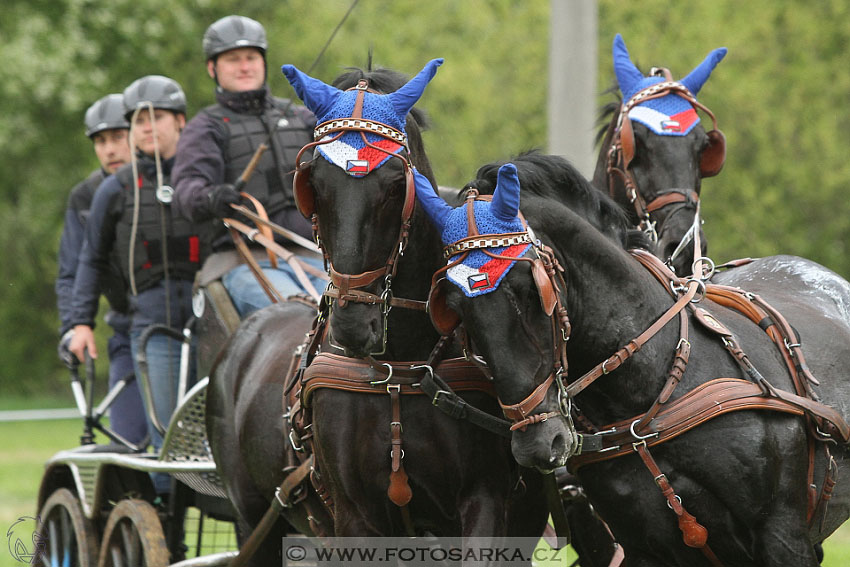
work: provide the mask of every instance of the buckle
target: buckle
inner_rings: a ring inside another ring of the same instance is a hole
[[[432,404],[433,406],[437,406],[439,402],[439,398],[441,394],[447,396],[447,397],[452,393],[446,390],[438,390],[434,395],[432,399]]]

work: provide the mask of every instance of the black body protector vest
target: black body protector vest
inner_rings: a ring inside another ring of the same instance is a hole
[[[149,289],[165,278],[164,251],[167,256],[169,279],[192,281],[207,255],[204,233],[208,229],[194,223],[172,211],[170,205],[162,203],[157,199],[155,181],[140,173],[139,180],[139,210],[134,249],[134,263],[132,267],[137,293]],[[124,206],[121,218],[116,227],[116,239],[115,246],[122,263],[122,272],[128,283],[131,266],[129,250],[134,212],[134,192],[131,167],[125,167],[115,174],[125,191]],[[163,184],[168,185],[170,176],[164,176]],[[166,243],[163,251],[163,235]]]
[[[301,148],[312,140],[312,124],[308,124],[294,109],[289,100],[275,97],[267,97],[273,102],[273,106],[264,108],[260,113],[238,113],[220,104],[208,107],[202,111],[213,117],[225,127],[225,182],[234,183],[244,171],[260,144],[265,143],[270,147],[264,153],[255,171],[243,190],[255,197],[262,203],[270,217],[287,207],[295,207],[292,185],[296,157]],[[217,238],[225,230],[223,226],[217,226]]]

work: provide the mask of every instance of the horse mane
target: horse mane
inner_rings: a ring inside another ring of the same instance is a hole
[[[356,67],[349,67],[332,82],[332,86],[342,90],[353,88],[362,79],[367,79],[370,88],[384,94],[396,91],[409,81],[409,77],[402,73],[391,69],[381,67],[371,70],[371,52],[368,64],[369,71]],[[414,107],[409,113],[406,120],[406,130],[411,160],[418,170],[431,180],[434,185],[436,186],[431,166],[426,154],[421,132],[430,128],[430,121],[424,110]]]
[[[507,161],[500,161],[487,164],[479,168],[475,180],[467,184],[465,188],[475,187],[481,194],[492,194],[495,189],[499,167],[510,162],[516,166],[523,195],[531,194],[541,198],[554,200],[568,207],[599,230],[617,240],[624,248],[633,247],[642,243],[641,232],[633,230],[628,217],[621,207],[608,196],[596,188],[568,161],[560,156],[543,154],[535,149],[518,155]]]

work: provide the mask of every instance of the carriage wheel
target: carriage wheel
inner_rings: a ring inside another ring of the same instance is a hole
[[[40,533],[44,548],[39,564],[48,567],[58,566],[87,567],[94,567],[97,559],[97,535],[92,522],[84,516],[79,500],[68,488],[60,488],[51,494],[39,512],[41,524]]]
[[[141,500],[122,500],[110,513],[103,537],[98,567],[166,567],[169,563],[169,555],[160,521],[155,510],[148,502]]]

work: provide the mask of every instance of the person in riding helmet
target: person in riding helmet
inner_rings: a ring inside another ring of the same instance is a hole
[[[83,244],[86,224],[95,190],[105,178],[130,161],[128,138],[129,124],[124,116],[123,95],[115,93],[104,96],[89,107],[84,116],[85,135],[91,139],[100,167],[73,188],[68,199],[59,250],[59,269],[55,284],[57,303],[61,323],[60,332],[61,337],[58,350],[60,358],[69,367],[75,364],[76,359],[68,348],[74,333],[71,324],[71,301],[79,257]],[[129,335],[130,318],[126,292],[116,259],[113,258],[100,286],[110,305],[110,310],[103,318],[114,332],[108,341],[109,371],[109,388],[113,387],[116,383],[134,372]],[[109,416],[111,429],[122,438],[135,445],[142,445],[148,432],[138,384],[133,380],[110,405]]]
[[[126,88],[123,95],[125,116],[131,123],[131,147],[137,148],[132,162],[122,167],[100,185],[94,197],[73,294],[71,323],[75,330],[70,350],[81,359],[85,348],[96,357],[92,330],[99,291],[99,275],[107,269],[110,255],[118,254],[129,295],[131,320],[130,335],[137,375],[141,375],[138,359],[143,331],[153,324],[180,332],[192,314],[191,300],[193,280],[204,259],[202,228],[179,216],[172,211],[169,180],[180,134],[185,125],[186,99],[180,84],[165,76],[151,75],[139,79]],[[159,422],[166,428],[177,402],[181,342],[161,332],[153,332],[148,340],[145,351],[155,414]],[[166,475],[153,475],[157,493],[168,493],[170,482]],[[162,436],[150,422],[149,429],[154,449],[158,451],[162,445]]]
[[[256,169],[242,190],[259,200],[273,222],[308,239],[312,237],[312,227],[296,210],[292,187],[296,157],[301,147],[311,142],[315,118],[308,109],[272,95],[267,84],[266,50],[268,45],[265,30],[259,22],[243,16],[231,15],[218,20],[209,26],[202,39],[208,74],[216,83],[215,95],[217,103],[202,110],[188,123],[179,143],[173,175],[176,202],[181,212],[195,222],[206,222],[213,226],[212,254],[202,270],[198,283],[202,286],[220,277],[241,317],[272,303],[246,264],[241,263],[231,238],[220,219],[237,216],[230,205],[244,202],[234,185],[261,144],[265,143],[269,148],[262,156]],[[274,269],[262,251],[254,249],[256,258],[273,285],[285,296],[304,292],[291,267],[283,261]],[[284,245],[313,267],[324,270],[321,260],[277,236]],[[327,281],[311,275],[311,283],[321,292]]]

